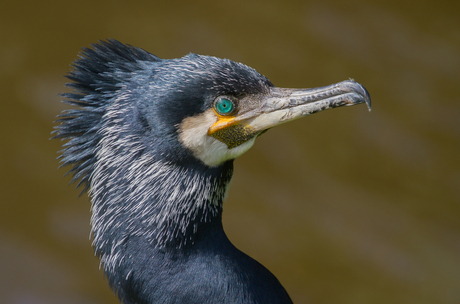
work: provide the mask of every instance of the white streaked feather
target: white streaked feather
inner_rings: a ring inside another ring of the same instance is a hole
[[[129,134],[128,125],[122,121],[130,110],[121,97],[108,108],[104,118],[105,122],[100,130],[102,138],[97,149],[95,168],[91,175],[92,222],[93,245],[99,250],[108,245],[108,234],[122,227],[133,236],[143,236],[157,246],[163,246],[172,238],[185,233],[191,221],[195,220],[201,210],[206,210],[201,220],[205,221],[217,214],[220,208],[219,204],[227,194],[228,184],[222,185],[213,182],[210,177],[203,176],[197,172],[160,161],[155,161],[150,155],[145,153],[133,160],[133,155],[142,149],[141,140],[134,135],[120,136],[120,134]],[[225,145],[204,133],[200,134],[210,139],[199,139],[212,152],[203,152],[196,156],[201,159],[212,158],[211,163],[216,164],[244,153],[253,143],[232,152]],[[101,262],[107,271],[114,270],[122,261],[121,249],[125,239],[122,237],[111,245],[109,250],[105,249],[101,254]],[[124,188],[120,188],[120,178],[126,179]],[[184,185],[188,191],[181,191]],[[170,227],[174,229],[170,235],[169,231]],[[139,227],[139,221],[145,225]],[[183,176],[189,176],[184,181]],[[185,202],[195,202],[190,205]],[[212,156],[215,152],[219,156]],[[148,226],[152,229],[143,229]]]

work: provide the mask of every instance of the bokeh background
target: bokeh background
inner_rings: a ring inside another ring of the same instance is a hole
[[[65,75],[82,47],[106,38],[113,38],[145,49],[163,58],[180,57],[191,52],[227,58],[252,66],[280,87],[317,87],[353,78],[369,89],[373,103],[372,113],[363,105],[323,112],[276,128],[261,137],[250,151],[235,162],[235,176],[224,212],[224,227],[234,244],[261,262],[279,278],[296,303],[460,303],[460,1],[294,1],[284,0],[182,1],[81,1],[3,1],[0,5],[0,141],[0,303],[11,304],[72,303],[119,303],[109,289],[90,244],[89,232],[90,204],[86,194],[79,198],[55,159],[61,142],[49,140],[54,118],[64,107],[57,94],[64,91]]]

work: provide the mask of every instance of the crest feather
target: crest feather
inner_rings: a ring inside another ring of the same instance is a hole
[[[74,92],[61,94],[64,102],[76,108],[65,110],[57,117],[55,129],[52,133],[53,137],[68,141],[64,144],[59,156],[61,167],[69,165],[73,167],[65,174],[73,174],[72,183],[78,181],[77,187],[84,185],[82,193],[88,189],[91,175],[95,161],[95,150],[102,137],[98,132],[101,128],[103,122],[102,118],[111,102],[124,83],[129,80],[136,70],[142,69],[142,62],[149,61],[160,61],[161,59],[142,49],[121,43],[112,39],[91,45],[91,48],[83,48],[77,60],[72,65],[73,69],[66,77],[71,80],[66,86],[72,88]]]

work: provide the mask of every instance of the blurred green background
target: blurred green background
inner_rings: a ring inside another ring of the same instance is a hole
[[[72,303],[119,303],[112,294],[95,258],[89,237],[90,202],[85,194],[80,199],[55,159],[61,142],[48,140],[55,116],[64,108],[56,94],[66,91],[64,78],[81,47],[110,37],[145,49],[163,58],[180,57],[190,52],[227,58],[247,64],[268,77],[275,85],[283,87],[317,87],[353,78],[369,89],[373,103],[372,113],[363,105],[323,112],[273,129],[259,139],[251,150],[235,162],[235,174],[229,197],[224,206],[224,227],[234,244],[269,268],[280,280],[296,303],[460,303],[460,1],[340,1],[236,0],[227,2],[214,0],[192,2],[88,1],[4,1],[0,6],[0,89],[1,97],[0,194],[0,303],[11,304]]]

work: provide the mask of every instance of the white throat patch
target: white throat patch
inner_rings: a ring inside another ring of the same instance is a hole
[[[192,151],[195,157],[199,159],[208,166],[214,167],[228,160],[236,158],[243,154],[251,148],[257,136],[255,136],[242,144],[229,150],[226,144],[207,134],[210,127],[216,122],[218,118],[212,109],[211,109],[199,115],[186,118],[179,126],[179,141],[186,147]]]

